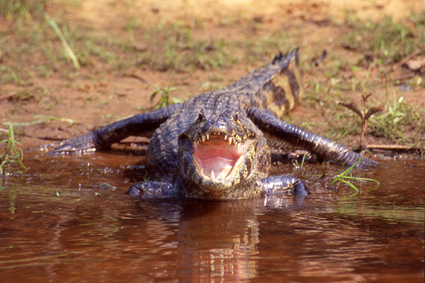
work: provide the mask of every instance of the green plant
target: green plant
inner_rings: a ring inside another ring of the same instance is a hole
[[[377,180],[369,178],[357,177],[352,176],[352,172],[354,168],[361,160],[361,159],[344,171],[345,172],[340,173],[342,169],[339,170],[338,173],[330,186],[334,186],[337,182],[341,182],[348,185],[354,190],[358,193],[359,192],[360,192],[358,188],[352,183],[350,181],[354,180],[363,181],[371,181],[377,183],[378,185],[380,184]]]
[[[150,98],[150,102],[153,106],[152,105],[152,109],[158,109],[171,104],[184,102],[184,100],[180,98],[175,97],[171,97],[172,93],[178,90],[178,87],[172,87],[172,82],[170,82],[168,86],[164,88],[157,85],[155,85],[155,90],[152,94]],[[155,98],[159,93],[160,97],[160,98],[158,102],[154,105],[153,104]]]
[[[373,94],[371,93],[366,95],[362,94],[361,95],[363,102],[363,111],[354,103],[336,102],[339,104],[351,110],[355,113],[361,118],[362,122],[362,129],[360,137],[360,148],[365,150],[364,135],[367,125],[367,120],[374,114],[383,110],[383,108],[379,107],[372,107],[367,111],[366,112],[367,99]]]
[[[19,144],[15,139],[14,135],[13,126],[12,124],[9,124],[9,129],[7,132],[7,139],[0,141],[0,145],[5,143],[5,149],[4,153],[0,158],[0,174],[3,175],[4,173],[4,168],[7,163],[16,162],[24,169],[26,170],[27,169],[22,162],[23,156],[23,152],[21,148],[17,148],[15,144]]]

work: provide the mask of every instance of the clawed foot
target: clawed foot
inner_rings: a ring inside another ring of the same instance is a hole
[[[131,196],[137,198],[155,198],[168,197],[176,194],[174,187],[170,183],[150,181],[151,182],[140,182],[132,185],[129,189],[127,193]]]
[[[72,139],[71,139],[41,147],[47,150],[51,147],[54,149],[48,152],[49,155],[68,154],[83,154],[96,151],[96,145],[94,141],[94,135],[91,133],[85,135]]]
[[[309,194],[305,186],[302,181],[295,177],[282,175],[276,176],[270,176],[266,178],[262,179],[263,189],[266,195],[292,195],[303,196]]]

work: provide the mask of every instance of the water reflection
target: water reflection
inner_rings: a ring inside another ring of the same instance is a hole
[[[423,282],[424,247],[424,199],[423,178],[425,171],[425,164],[422,160],[411,166],[391,163],[391,167],[375,169],[374,175],[382,184],[379,188],[363,186],[361,195],[350,197],[338,197],[323,186],[315,186],[314,179],[308,180],[312,194],[303,199],[291,197],[238,201],[214,201],[166,199],[151,199],[135,201],[122,193],[129,187],[120,177],[104,170],[96,164],[87,165],[87,160],[80,160],[78,165],[60,161],[56,167],[44,163],[19,178],[6,180],[1,184],[6,188],[0,191],[0,270],[2,282],[89,282],[150,282],[155,281],[178,282],[234,282],[248,280],[252,282],[345,282],[368,281],[393,282]],[[104,164],[112,166],[112,159],[105,159]],[[101,183],[107,183],[117,187],[113,189]],[[63,174],[57,175],[57,170],[64,170]],[[77,177],[83,172],[84,178]]]
[[[158,224],[159,219],[173,219],[176,224],[177,241],[175,243],[177,250],[177,277],[189,279],[187,280],[212,282],[237,281],[258,277],[258,265],[257,260],[260,231],[257,217],[265,208],[264,204],[265,200],[219,201],[212,201],[184,199],[178,201],[170,199],[167,214],[164,209],[155,216],[156,220],[149,224],[146,230],[152,231],[167,231],[166,224]],[[299,198],[289,197],[282,197],[278,203],[296,207],[302,203]],[[153,200],[138,201],[139,211],[145,211],[155,207]],[[157,235],[156,240],[164,239],[167,235]]]
[[[254,255],[258,254],[256,246],[259,240],[259,230],[252,201],[228,201],[222,202],[200,201],[188,201],[183,206],[181,218],[179,226],[179,270],[186,277],[194,279],[211,279],[216,278],[237,281],[237,280],[254,278],[257,274],[256,270],[257,264]]]

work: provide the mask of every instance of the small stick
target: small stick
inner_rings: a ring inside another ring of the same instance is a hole
[[[416,76],[418,74],[408,74],[406,75],[400,76],[393,78],[389,79],[389,81],[394,81],[408,79]]]
[[[406,57],[396,64],[391,67],[392,71],[393,71],[406,62],[416,55],[424,50],[425,50],[425,47],[421,47],[420,49],[415,51]]]
[[[384,145],[374,144],[370,144],[366,146],[368,150],[369,149],[373,149],[386,150],[399,151],[418,150],[425,150],[425,148],[408,146],[396,145]]]

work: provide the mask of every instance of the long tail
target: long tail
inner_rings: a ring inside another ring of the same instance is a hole
[[[273,113],[278,117],[282,117],[295,107],[298,103],[303,94],[302,83],[302,76],[299,68],[298,61],[298,48],[292,52],[287,54],[281,53],[274,58],[273,62],[266,67],[255,71],[226,88],[232,91],[237,91],[247,95],[251,101],[252,105],[259,108],[266,109]]]
[[[281,53],[275,57],[272,67],[276,65],[280,67],[280,70],[272,76],[271,76],[269,80],[263,84],[260,90],[256,95],[262,100],[266,100],[266,104],[263,108],[267,109],[278,117],[281,117],[286,114],[296,106],[303,95],[302,80],[302,75],[298,63],[299,59],[298,49],[296,49],[291,53],[284,55]]]

